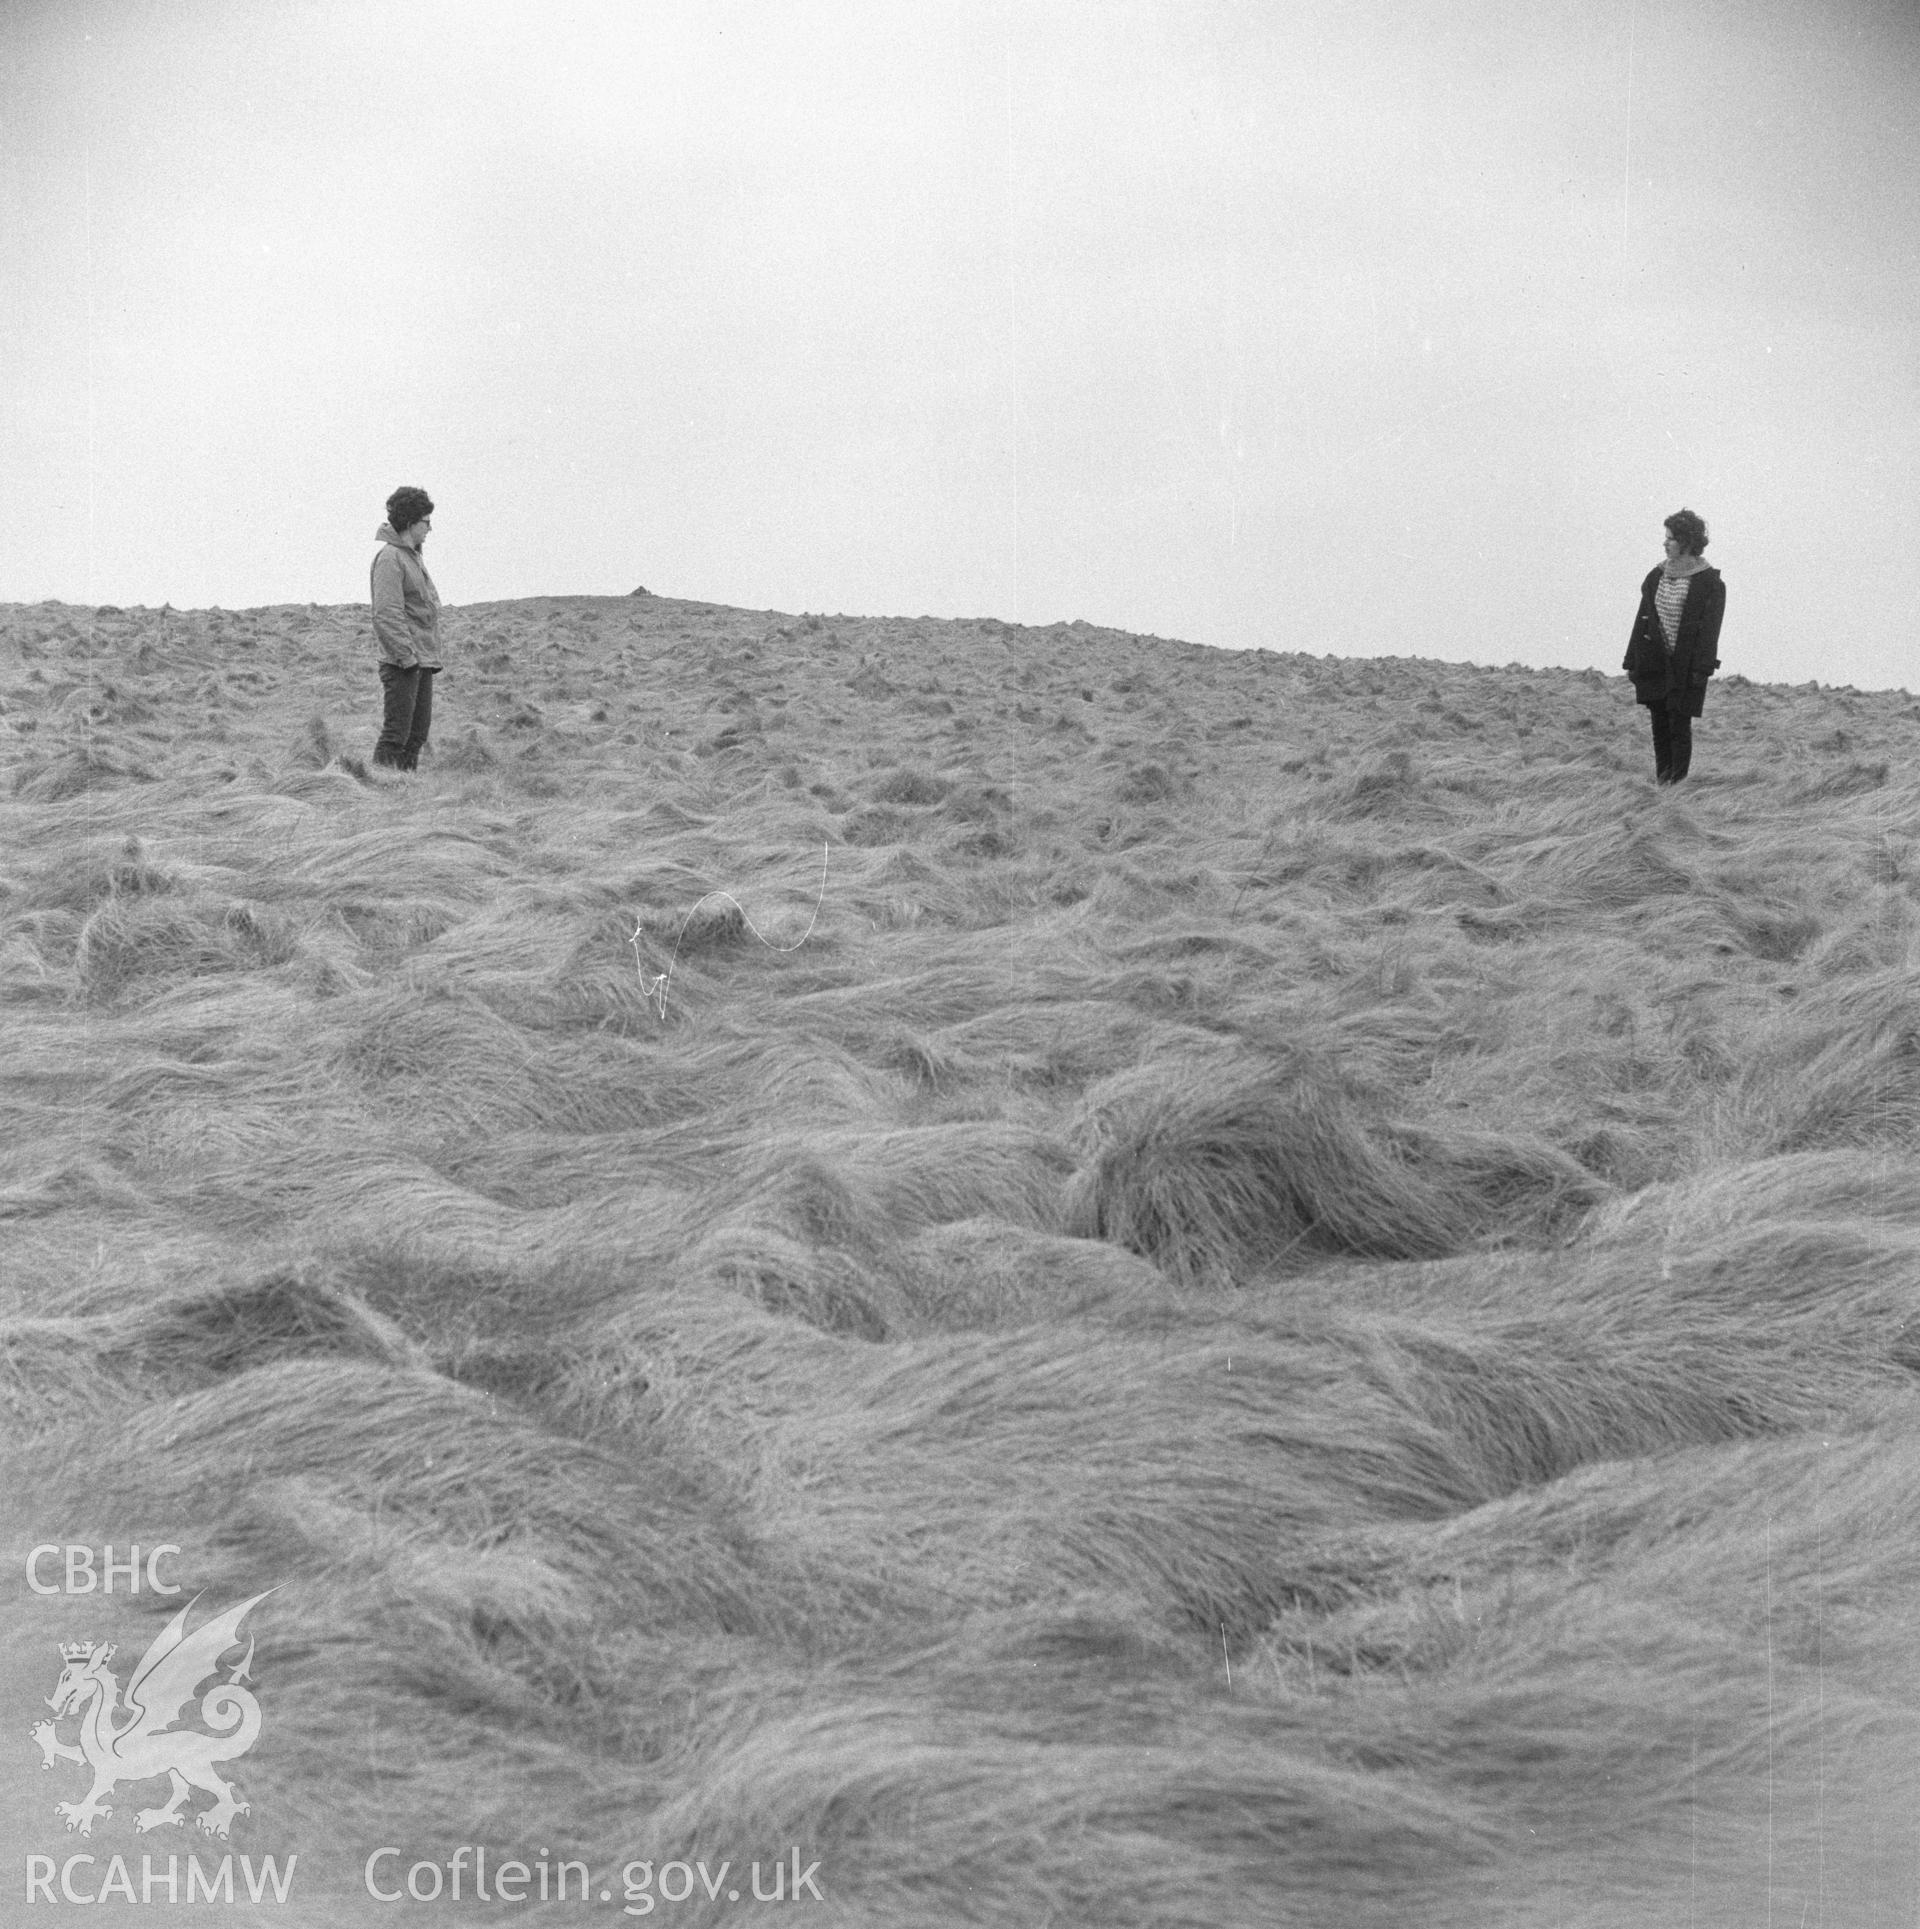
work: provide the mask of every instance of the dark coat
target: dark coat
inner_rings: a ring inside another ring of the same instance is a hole
[[[1670,661],[1653,597],[1663,571],[1657,566],[1645,578],[1623,668],[1635,684],[1637,702],[1645,706],[1667,705],[1697,718],[1702,714],[1707,681],[1719,666],[1717,646],[1724,611],[1725,587],[1719,572],[1710,566],[1692,575]]]

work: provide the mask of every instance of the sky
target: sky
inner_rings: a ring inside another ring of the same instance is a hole
[[[192,606],[359,600],[387,493],[415,482],[437,503],[426,556],[447,602],[633,590],[780,611],[1088,622],[1226,646],[1619,670],[1640,582],[1676,508],[1702,513],[1729,590],[1722,663],[1759,680],[1912,688],[1920,581],[1920,15],[1908,0],[735,0],[0,0],[0,600]]]

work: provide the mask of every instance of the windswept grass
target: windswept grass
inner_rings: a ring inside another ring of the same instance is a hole
[[[0,611],[0,985],[9,1045],[0,1101],[0,1466],[10,1547],[178,1543],[177,1571],[209,1609],[256,1593],[262,1740],[240,1764],[235,1851],[298,1855],[313,1921],[411,1920],[365,1893],[365,1854],[579,1858],[621,1907],[623,1863],[819,1861],[820,1920],[853,1925],[1590,1925],[1910,1922],[1920,1873],[1920,1046],[1920,707],[1902,693],[1718,688],[1685,787],[1656,794],[1625,685],[1594,676],[1222,653],[1093,629],[762,615],[636,596],[456,610],[434,744],[416,781],[367,768],[377,689],[359,611]],[[109,1637],[137,1657],[174,1602],[19,1594],[20,1732],[54,1681],[57,1641]],[[15,1823],[22,1853],[67,1853],[53,1775]],[[663,1918],[717,1924],[747,1908],[695,1888]],[[138,1855],[127,1809],[88,1846]]]

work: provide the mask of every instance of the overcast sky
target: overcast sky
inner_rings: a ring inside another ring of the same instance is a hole
[[[1729,587],[1725,664],[1768,680],[1911,686],[1920,586],[1920,10],[1909,0],[978,0],[747,0],[699,5],[627,0],[0,0],[0,599],[192,605],[359,599],[385,495],[415,481],[438,503],[427,556],[447,601],[633,590],[781,610],[1086,620],[1221,645],[1618,668],[1638,586],[1674,508],[1703,513]]]

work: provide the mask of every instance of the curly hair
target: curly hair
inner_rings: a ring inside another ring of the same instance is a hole
[[[398,488],[386,501],[387,520],[396,533],[401,533],[432,514],[434,509],[434,503],[423,489],[411,485]]]
[[[1702,553],[1708,542],[1707,524],[1700,516],[1688,509],[1684,508],[1664,519],[1664,526],[1682,546],[1683,553],[1697,555]]]

